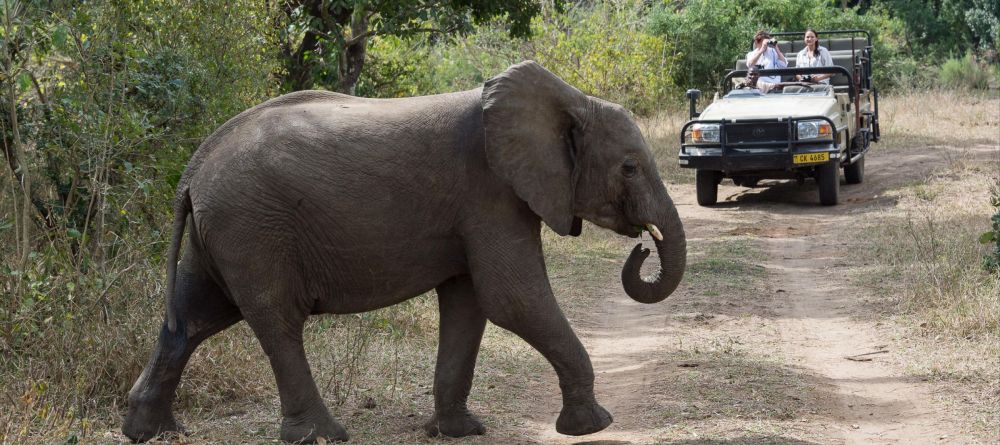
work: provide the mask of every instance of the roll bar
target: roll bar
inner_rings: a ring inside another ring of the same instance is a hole
[[[864,34],[867,39],[868,46],[872,46],[872,38],[869,31],[860,29],[852,29],[848,30],[839,30],[819,31],[815,31],[818,37],[822,35],[854,34]],[[791,31],[771,33],[769,34],[773,37],[794,35],[801,36],[805,34],[805,30],[801,31]]]
[[[778,75],[813,74],[844,74],[850,81],[848,85],[849,89],[849,96],[852,100],[856,97],[857,93],[855,86],[855,80],[852,73],[842,66],[827,66],[823,67],[797,68],[787,68],[760,70],[756,72],[763,77]],[[746,77],[748,70],[730,70],[724,77],[720,86],[720,90],[727,93],[731,88],[731,79],[735,77]]]

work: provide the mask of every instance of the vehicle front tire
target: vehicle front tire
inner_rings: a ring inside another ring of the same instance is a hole
[[[837,205],[839,197],[840,180],[839,176],[840,168],[838,161],[833,161],[816,168],[816,180],[818,185],[820,202],[823,205],[828,206]]]
[[[859,184],[863,182],[864,172],[865,156],[863,156],[857,161],[844,167],[845,182],[848,184]]]
[[[709,206],[713,205],[717,202],[718,184],[718,172],[707,170],[696,170],[696,191],[698,204],[702,206]]]

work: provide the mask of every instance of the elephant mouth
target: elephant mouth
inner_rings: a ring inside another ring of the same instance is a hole
[[[585,216],[581,217],[590,221],[596,225],[613,231],[621,235],[633,238],[637,238],[641,236],[643,232],[649,232],[652,237],[659,241],[663,241],[663,236],[658,227],[654,224],[650,222],[646,222],[636,223],[631,220],[625,220],[615,217],[604,217],[588,218]]]
[[[631,238],[640,238],[644,232],[648,232],[652,238],[659,241],[663,241],[663,236],[658,227],[650,222],[642,225],[630,225],[621,228],[615,229],[615,232]]]

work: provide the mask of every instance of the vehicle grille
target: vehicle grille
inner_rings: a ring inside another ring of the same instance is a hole
[[[746,142],[785,142],[789,139],[787,122],[779,122],[781,123],[727,124],[725,127],[727,143],[732,144]]]

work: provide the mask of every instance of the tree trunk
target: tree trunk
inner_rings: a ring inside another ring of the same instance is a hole
[[[15,81],[8,79],[8,101],[9,121],[11,125],[11,148],[5,147],[9,164],[21,187],[22,197],[20,254],[22,267],[26,264],[31,245],[30,241],[33,206],[31,196],[31,177],[29,173],[25,154],[21,143],[16,105],[17,101]]]
[[[307,52],[315,52],[319,47],[319,35],[314,31],[311,30],[306,32],[302,42],[293,54],[290,50],[284,51],[285,60],[285,64],[288,71],[286,80],[288,86],[291,91],[299,91],[313,88],[314,79],[313,76],[314,61],[306,60],[305,56]]]
[[[3,51],[6,71],[5,76],[8,88],[7,95],[7,101],[11,134],[10,147],[6,142],[6,137],[4,137],[6,155],[13,174],[18,180],[23,194],[21,218],[21,238],[20,243],[21,265],[22,269],[26,264],[30,250],[30,245],[32,204],[30,175],[19,131],[19,124],[17,118],[17,81],[18,69],[14,63],[13,49],[10,42],[15,36],[14,18],[21,12],[16,3],[13,8],[10,2],[4,2],[4,28],[5,34]]]
[[[364,10],[360,10],[353,15],[351,21],[351,33],[352,39],[343,45],[340,52],[338,72],[339,78],[338,91],[347,94],[354,95],[357,82],[364,66],[368,37],[364,35],[368,32],[368,20]]]

